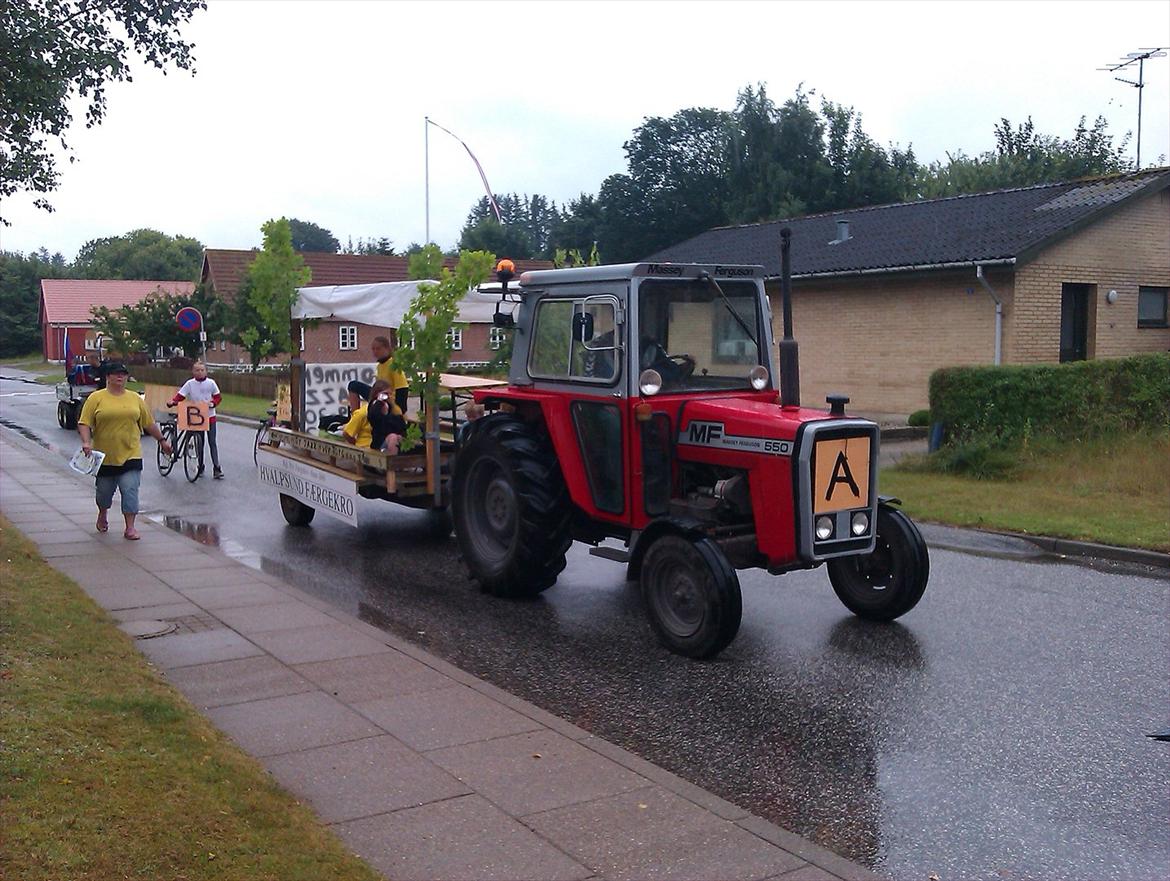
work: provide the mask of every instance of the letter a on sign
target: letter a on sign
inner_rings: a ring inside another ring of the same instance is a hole
[[[209,406],[206,401],[199,401],[183,400],[178,406],[178,426],[180,431],[206,432],[210,429]]]
[[[870,452],[871,443],[868,436],[844,439],[823,440],[817,442],[815,452],[815,468],[813,493],[814,510],[817,514],[857,508],[867,507],[869,502]]]

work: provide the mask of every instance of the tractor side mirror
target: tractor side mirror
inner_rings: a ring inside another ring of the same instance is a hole
[[[579,342],[583,344],[588,342],[594,338],[594,318],[592,314],[588,312],[579,312],[574,317],[574,338]]]

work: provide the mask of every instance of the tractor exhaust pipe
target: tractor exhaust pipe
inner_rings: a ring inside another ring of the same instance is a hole
[[[800,407],[798,344],[793,337],[791,298],[791,264],[790,251],[791,229],[785,226],[781,231],[781,292],[783,323],[783,338],[779,343],[780,402],[783,407]]]

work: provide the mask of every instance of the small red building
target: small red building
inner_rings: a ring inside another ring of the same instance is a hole
[[[98,306],[117,309],[138,303],[156,292],[185,296],[194,293],[194,282],[172,281],[137,280],[42,279],[38,321],[42,334],[42,354],[47,361],[63,361],[65,356],[65,340],[68,335],[70,353],[80,355],[96,349],[96,334],[93,328],[92,308]]]

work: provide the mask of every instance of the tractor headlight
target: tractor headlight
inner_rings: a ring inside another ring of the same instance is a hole
[[[815,533],[817,540],[824,541],[832,537],[833,533],[833,520],[829,517],[823,516],[816,519],[815,529]]]
[[[757,365],[751,369],[748,376],[751,386],[758,391],[766,388],[769,380],[769,376],[767,368],[762,365]]]
[[[856,512],[851,519],[851,530],[854,536],[862,536],[869,530],[869,516],[864,512]]]
[[[639,387],[642,394],[648,396],[652,396],[658,394],[662,387],[663,381],[661,374],[657,371],[653,369],[646,369],[641,374],[639,378]]]

